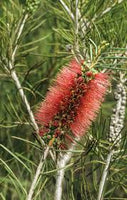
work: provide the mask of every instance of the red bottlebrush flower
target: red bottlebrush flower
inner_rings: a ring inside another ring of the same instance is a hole
[[[95,119],[97,111],[99,111],[100,106],[102,102],[108,86],[109,84],[108,75],[105,73],[101,73],[93,74],[88,72],[82,76],[81,65],[76,60],[72,60],[68,67],[64,67],[58,75],[54,84],[50,89],[46,96],[45,100],[42,103],[36,115],[37,122],[43,127],[41,127],[40,136],[47,129],[52,138],[56,138],[58,142],[54,142],[58,144],[60,148],[60,144],[69,143],[73,142],[74,137],[82,136],[86,132],[90,125],[93,120]],[[92,80],[91,77],[88,76],[92,74]],[[50,140],[49,143],[53,143]],[[83,77],[86,76],[86,78]],[[55,139],[52,140],[55,141]]]
[[[71,126],[70,125],[72,131],[75,136],[82,135],[89,127],[92,121],[95,119],[97,112],[99,109],[104,98],[107,88],[109,84],[108,77],[108,75],[104,73],[99,73],[95,75],[94,79],[90,80],[87,85],[87,90],[85,94],[80,100],[80,105],[77,110],[77,115]]]

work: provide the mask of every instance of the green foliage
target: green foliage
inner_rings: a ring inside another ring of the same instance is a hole
[[[57,72],[65,64],[73,57],[79,58],[83,58],[88,66],[92,65],[98,70],[106,70],[111,73],[113,78],[111,92],[108,96],[102,108],[102,112],[87,135],[77,144],[77,148],[74,152],[71,161],[66,167],[65,182],[63,188],[63,200],[95,200],[97,196],[100,179],[105,163],[106,156],[108,153],[109,142],[107,140],[107,134],[109,130],[110,117],[112,112],[112,108],[115,103],[112,92],[117,82],[119,81],[118,76],[119,71],[122,71],[127,78],[126,55],[127,36],[126,32],[127,22],[126,18],[127,4],[126,0],[120,1],[86,0],[79,0],[79,9],[78,29],[75,21],[76,13],[75,1],[64,1],[70,10],[69,14],[60,1],[42,0],[33,1],[29,0],[8,0],[0,2],[0,76],[1,80],[0,89],[0,131],[1,147],[0,154],[1,158],[0,163],[0,197],[2,200],[17,199],[22,200],[26,198],[28,192],[41,156],[44,150],[40,147],[33,134],[33,130],[27,110],[11,77],[11,71],[9,68],[9,63],[12,58],[13,51],[16,46],[16,54],[13,62],[16,72],[30,104],[34,113],[37,107],[44,97]],[[113,158],[104,193],[104,199],[127,199],[127,191],[126,187],[127,183],[127,172],[126,165],[127,161],[126,142],[126,135],[127,125],[122,131],[122,140],[120,148]],[[33,199],[39,200],[41,199],[52,200],[55,189],[56,167],[56,162],[49,156],[46,160],[36,186]],[[21,36],[17,40],[17,36],[26,16],[26,19]],[[70,50],[66,47],[70,45]],[[58,155],[58,150],[55,155]]]

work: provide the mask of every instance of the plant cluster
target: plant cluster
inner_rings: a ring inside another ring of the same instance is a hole
[[[1,99],[0,104],[0,138],[1,142],[0,159],[0,199],[5,200],[13,199],[42,200],[78,200],[127,199],[127,172],[126,168],[127,158],[127,142],[126,135],[127,129],[126,120],[127,66],[127,36],[126,31],[127,23],[126,19],[127,5],[126,0],[114,0],[110,1],[96,0],[60,0],[56,1],[46,0],[5,0],[0,3],[0,76],[1,80],[0,89],[0,95]]]

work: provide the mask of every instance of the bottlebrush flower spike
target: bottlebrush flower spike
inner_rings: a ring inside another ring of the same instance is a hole
[[[104,96],[109,85],[109,79],[108,74],[104,73],[100,73],[92,74],[93,73],[88,71],[84,74],[82,74],[82,66],[75,60],[71,60],[69,67],[64,67],[58,75],[53,86],[51,86],[49,91],[48,91],[45,99],[40,106],[36,115],[37,122],[41,125],[40,137],[41,136],[48,142],[50,146],[53,144],[60,148],[67,148],[69,144],[73,142],[73,138],[81,136],[86,133],[93,120],[94,120],[104,98]]]

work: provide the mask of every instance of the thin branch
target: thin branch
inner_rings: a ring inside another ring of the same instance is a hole
[[[35,135],[37,139],[42,146],[44,146],[44,143],[42,139],[40,138],[39,133],[39,129],[34,117],[33,113],[30,106],[25,94],[20,82],[16,73],[16,72],[13,67],[11,61],[9,61],[9,66],[11,70],[12,68],[11,72],[11,76],[18,90],[24,104],[26,108],[30,118],[31,124],[31,125],[36,133]]]
[[[28,17],[28,13],[27,15],[26,13],[21,21],[21,25],[20,23],[19,28],[16,35],[17,35],[15,41],[15,45],[14,43],[15,46],[13,50],[12,57],[12,63],[14,63],[15,57],[16,52],[18,47],[18,42],[21,35],[23,31],[26,21]]]
[[[103,171],[102,177],[100,182],[98,195],[97,200],[102,200],[102,195],[103,191],[107,176],[109,168],[110,163],[113,155],[114,154],[114,150],[111,150],[108,155],[107,158],[104,170]]]
[[[58,169],[57,173],[56,188],[55,193],[54,200],[61,200],[62,198],[62,184],[64,179],[65,167],[71,158],[71,157],[73,153],[73,151],[76,145],[76,141],[77,141],[81,138],[76,138],[75,142],[72,145],[69,149],[65,154],[61,154],[58,160],[57,165],[57,169]]]
[[[35,135],[40,144],[43,146],[44,144],[43,140],[40,138],[39,133],[39,129],[34,117],[33,113],[30,106],[25,94],[18,77],[16,73],[14,65],[15,57],[18,47],[18,43],[19,39],[20,38],[24,28],[26,21],[28,17],[28,14],[26,14],[21,21],[19,28],[15,37],[15,39],[14,43],[15,47],[14,48],[10,59],[9,62],[8,61],[11,76],[18,90],[24,104],[26,108],[30,118],[31,124],[36,133],[36,135]]]
[[[62,185],[64,177],[65,169],[66,164],[68,163],[72,155],[72,152],[71,151],[73,150],[73,146],[70,150],[69,148],[69,152],[62,156],[60,160],[58,161],[57,166],[57,170],[58,168],[57,174],[56,187],[54,200],[61,200],[62,196]]]
[[[37,180],[38,182],[39,177],[41,174],[42,168],[46,159],[49,152],[49,148],[48,146],[44,152],[44,154],[41,158],[38,166],[36,172],[32,183],[30,189],[28,193],[28,195],[26,199],[27,200],[32,200],[32,199],[34,192],[35,189],[37,185]]]

